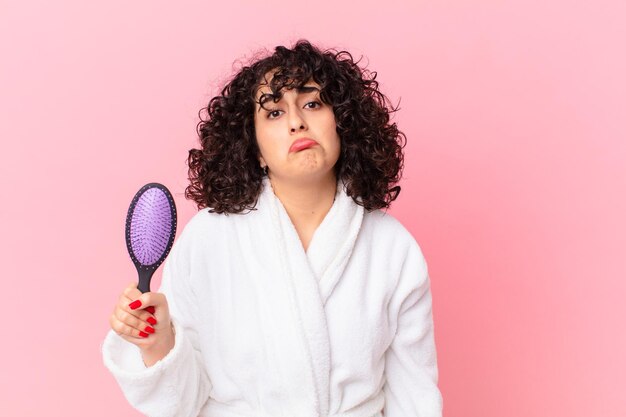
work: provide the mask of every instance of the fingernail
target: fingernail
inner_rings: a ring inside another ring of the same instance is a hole
[[[155,318],[151,317],[150,316],[147,320],[150,324],[155,325],[157,324],[157,320]]]
[[[134,310],[135,309],[141,306],[141,302],[140,300],[136,300],[129,304],[129,307]]]
[[[155,312],[155,307],[153,306],[149,306],[145,308],[146,311],[152,314],[156,313]]]
[[[149,336],[150,335],[141,331],[139,332],[140,336],[144,337],[144,338]]]
[[[155,331],[152,327],[148,326],[147,325],[145,329],[146,331],[146,332],[150,333],[154,333]]]

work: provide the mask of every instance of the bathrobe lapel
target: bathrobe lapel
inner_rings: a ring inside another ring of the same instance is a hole
[[[339,280],[351,255],[362,222],[364,210],[362,206],[357,205],[345,192],[343,183],[339,180],[334,203],[329,212],[317,229],[306,253],[311,268],[319,283],[320,295],[324,305],[327,301]]]
[[[306,366],[308,376],[312,377],[315,390],[315,415],[326,416],[329,410],[330,353],[329,339],[324,306],[340,278],[349,259],[362,222],[364,210],[362,206],[357,205],[345,192],[344,183],[339,180],[334,203],[313,236],[306,254],[296,230],[280,200],[275,196],[269,179],[265,176],[260,202],[272,226],[275,247],[285,282],[291,289],[292,298],[295,302],[295,310],[298,314],[299,327],[308,359]]]

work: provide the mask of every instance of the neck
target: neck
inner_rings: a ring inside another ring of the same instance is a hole
[[[334,200],[337,189],[337,180],[333,170],[321,180],[305,183],[284,180],[270,176],[270,180],[274,193],[284,206],[291,219],[294,223],[305,221],[319,224],[333,205]]]

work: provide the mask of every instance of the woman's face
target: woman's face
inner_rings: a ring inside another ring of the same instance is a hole
[[[340,139],[336,129],[335,117],[331,106],[322,102],[318,84],[311,80],[307,82],[301,91],[283,89],[281,100],[276,103],[271,100],[264,102],[263,109],[258,103],[260,97],[265,93],[272,94],[267,84],[272,72],[265,74],[265,80],[257,90],[254,121],[257,141],[260,150],[259,161],[261,166],[269,166],[270,177],[290,181],[318,181],[329,175],[334,175],[333,169],[340,155]],[[313,142],[304,143],[304,147],[292,147],[296,141],[303,138],[310,138]]]

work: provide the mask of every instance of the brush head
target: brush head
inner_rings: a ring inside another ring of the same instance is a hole
[[[170,192],[166,187],[158,183],[150,183],[143,186],[135,195],[128,210],[126,221],[126,241],[128,252],[140,275],[147,273],[151,276],[168,255],[173,243],[176,231],[177,216],[175,204]]]

